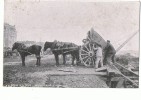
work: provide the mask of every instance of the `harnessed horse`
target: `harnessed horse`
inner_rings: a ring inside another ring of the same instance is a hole
[[[33,45],[28,47],[24,44],[22,43],[16,42],[13,44],[12,51],[16,49],[19,53],[21,57],[22,62],[22,66],[25,66],[25,57],[29,55],[35,54],[37,59],[36,64],[36,65],[40,66],[40,59],[41,59],[40,55],[41,49],[42,47],[38,45]]]
[[[61,55],[62,53],[63,57],[63,64],[66,64],[66,60],[65,59],[66,55],[71,54],[72,58],[72,65],[74,65],[74,61],[76,58],[77,62],[77,66],[78,65],[79,59],[79,46],[76,45],[76,44],[64,42],[59,42],[61,43],[55,42],[45,42],[44,47],[44,51],[45,51],[49,48],[50,48],[55,57],[56,62],[56,66],[60,65],[59,64],[59,55]],[[75,49],[68,49],[72,47],[75,47]]]

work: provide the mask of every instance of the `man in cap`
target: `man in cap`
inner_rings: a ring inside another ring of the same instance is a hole
[[[104,59],[104,63],[106,64],[108,64],[106,63],[111,64],[115,62],[115,57],[116,51],[108,39],[107,41],[107,45],[104,50],[105,54]]]

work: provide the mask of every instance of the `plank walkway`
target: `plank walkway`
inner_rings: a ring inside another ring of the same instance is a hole
[[[34,73],[36,76],[38,74],[43,76],[48,75],[60,76],[63,75],[95,75],[106,76],[107,74],[107,72],[96,72],[94,68],[77,68],[76,66],[74,67],[57,67],[52,70],[49,70],[44,72],[40,72],[28,73],[28,75],[33,75],[34,77]]]

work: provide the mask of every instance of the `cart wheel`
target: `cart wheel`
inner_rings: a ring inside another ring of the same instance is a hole
[[[79,52],[80,52],[80,57],[81,63],[82,63],[86,66],[94,66],[95,62],[94,64],[95,60],[95,54],[93,48],[94,45],[89,43],[85,43],[87,44],[82,45]]]

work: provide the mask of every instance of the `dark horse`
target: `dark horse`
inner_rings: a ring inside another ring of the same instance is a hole
[[[57,42],[45,42],[44,47],[44,51],[45,51],[49,48],[50,48],[55,57],[56,62],[56,66],[60,65],[59,64],[59,57],[58,57],[61,53],[63,56],[63,64],[66,64],[66,60],[65,59],[66,55],[71,54],[72,58],[72,65],[74,65],[74,61],[76,58],[77,62],[77,66],[79,62],[79,46],[76,45],[76,44],[64,42],[59,43]],[[71,48],[73,49],[70,49]]]
[[[41,66],[40,65],[40,59],[41,59],[40,55],[41,49],[42,47],[38,45],[33,45],[28,47],[22,43],[16,42],[13,44],[12,51],[16,49],[19,53],[21,57],[22,61],[22,66],[25,66],[25,57],[29,55],[35,54],[37,59],[36,64],[37,65]]]

